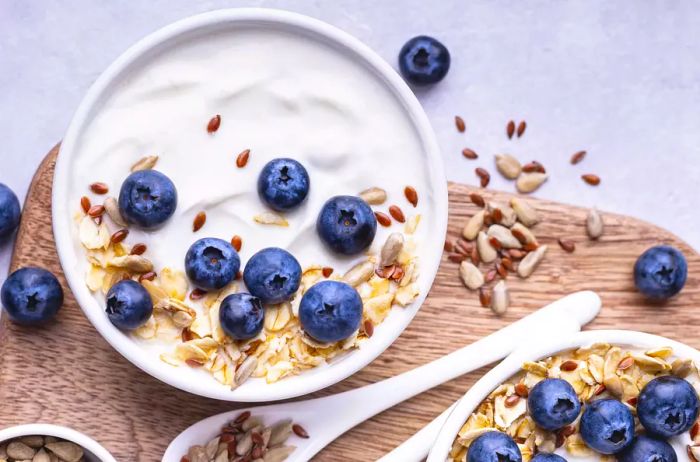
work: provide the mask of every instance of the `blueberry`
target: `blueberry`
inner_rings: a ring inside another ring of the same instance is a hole
[[[360,253],[370,246],[376,233],[377,223],[373,212],[369,205],[360,198],[352,196],[335,196],[325,203],[318,217],[316,227],[320,238],[329,248],[335,252],[346,255],[352,255]]]
[[[130,174],[122,184],[119,196],[119,208],[124,219],[129,223],[145,229],[153,229],[159,227],[173,215],[177,205],[177,191],[171,180],[163,174],[154,170],[142,170]]]
[[[530,462],[567,462],[565,458],[556,454],[550,453],[538,453],[535,457],[530,460]]]
[[[19,224],[21,211],[19,202],[16,196],[12,190],[4,184],[0,183],[0,243],[6,239],[15,231]]]
[[[220,306],[219,317],[222,328],[226,334],[235,340],[246,340],[256,337],[261,331],[263,327],[264,315],[264,310],[260,299],[249,294],[245,293],[236,293],[228,296],[222,301]]]
[[[545,379],[534,386],[528,396],[528,411],[535,423],[543,429],[551,431],[559,429],[573,422],[579,414],[581,406],[580,402],[573,387],[567,381],[560,379]]]
[[[509,436],[503,433],[496,431],[491,431],[485,433],[474,440],[469,447],[467,455],[467,462],[522,462],[522,455],[515,441]]]
[[[667,299],[680,292],[686,282],[687,274],[687,263],[685,258],[679,250],[669,246],[656,246],[647,250],[639,257],[634,266],[634,278],[637,289],[649,298],[658,299]]]
[[[111,287],[106,296],[106,311],[109,319],[117,328],[125,330],[132,330],[137,328],[144,324],[151,317],[153,310],[153,305],[151,297],[148,291],[140,284],[133,280],[122,280]]]
[[[686,380],[673,376],[662,376],[652,380],[643,388],[638,397],[637,412],[640,422],[649,433],[666,438],[678,435],[689,430],[698,417],[699,407],[699,402],[697,394],[694,389]]]
[[[444,78],[448,71],[450,66],[450,54],[446,47],[439,41],[429,36],[418,36],[409,40],[401,49],[399,55],[399,67],[402,74],[406,80],[415,85],[424,85],[437,83]]]
[[[305,199],[309,191],[310,181],[309,176],[305,168],[298,161],[288,158],[277,158],[267,163],[263,168],[258,178],[257,188],[260,199],[273,209],[281,212],[293,209],[300,205]]]
[[[363,307],[361,298],[355,289],[346,283],[334,281],[323,281],[313,285],[304,295],[299,306],[299,318],[304,331],[313,338],[321,342],[336,342],[347,338],[358,329],[362,318]]]
[[[301,278],[301,268],[297,260],[288,252],[279,248],[272,247],[263,249],[252,256],[246,264],[243,275],[244,282],[251,294],[261,299],[264,304],[277,304],[288,300],[295,294],[299,287]]]
[[[0,299],[9,318],[16,323],[26,325],[38,325],[53,319],[63,304],[63,292],[60,284],[55,276],[47,270],[34,267],[28,267],[17,270],[10,275],[3,284],[0,293]]]
[[[665,441],[645,435],[638,435],[632,442],[622,453],[617,456],[618,462],[677,462],[677,457],[675,451],[671,445]]]
[[[634,418],[630,410],[622,403],[614,399],[601,399],[588,404],[584,410],[580,423],[580,432],[583,440],[592,449],[603,454],[616,454],[629,445],[634,437]]]
[[[237,252],[229,242],[216,238],[202,238],[193,243],[190,247],[185,257],[185,267],[187,275],[194,285],[202,289],[211,290],[221,289],[234,279],[240,268],[240,259]]]

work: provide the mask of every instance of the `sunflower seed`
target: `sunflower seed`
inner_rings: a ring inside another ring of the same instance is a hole
[[[592,240],[596,240],[603,234],[604,226],[602,218],[598,211],[594,208],[589,210],[586,220],[586,228],[588,235]]]
[[[508,154],[498,154],[494,156],[497,169],[502,175],[508,179],[516,179],[520,175],[522,168],[520,162],[514,157]]]
[[[548,175],[544,173],[535,172],[531,173],[521,173],[516,182],[516,187],[519,192],[524,193],[530,193],[534,191],[540,187],[547,179]]]
[[[253,356],[248,356],[240,365],[236,370],[235,375],[235,386],[239,385],[246,381],[252,374],[257,366],[258,362],[257,358]]]
[[[547,245],[542,245],[535,250],[527,254],[522,260],[518,266],[517,272],[520,277],[525,278],[529,277],[533,273],[535,269],[538,265],[543,259],[547,251]]]
[[[502,203],[496,202],[489,202],[487,209],[491,212],[493,218],[494,212],[498,211],[499,219],[495,221],[507,227],[511,227],[515,224],[517,220],[517,216],[514,210],[509,206]]]
[[[276,446],[283,443],[288,439],[292,432],[292,427],[293,423],[291,419],[287,419],[278,422],[274,424],[270,428],[270,432],[271,430],[268,446]]]
[[[158,156],[146,156],[141,159],[134,164],[133,164],[131,168],[131,172],[133,172],[152,169],[156,164],[159,158]]]
[[[531,243],[537,244],[537,240],[535,236],[529,228],[520,223],[516,223],[511,227],[511,231],[514,235],[517,232],[521,234],[524,238],[525,242],[522,244]]]
[[[260,224],[281,226],[286,228],[289,224],[288,221],[282,216],[274,212],[267,211],[253,217],[255,222]]]
[[[492,295],[491,308],[494,313],[498,315],[504,314],[508,307],[509,303],[509,292],[504,280],[500,280],[495,286],[492,291]]]
[[[497,251],[493,248],[489,242],[489,238],[485,232],[480,231],[477,237],[477,246],[480,258],[484,263],[489,263],[493,261],[497,258]]]
[[[112,221],[117,225],[121,227],[126,227],[127,225],[120,212],[118,204],[116,199],[112,197],[107,197],[104,202],[104,207],[107,214]]]
[[[484,278],[482,274],[477,267],[473,264],[467,261],[463,261],[460,265],[460,269],[459,270],[461,279],[464,284],[468,289],[473,290],[479,289],[484,283]]]
[[[387,194],[385,190],[377,187],[371,187],[359,193],[359,197],[369,204],[372,205],[380,205],[384,203],[387,198]]]
[[[522,245],[509,229],[502,225],[494,224],[489,227],[487,233],[488,237],[494,237],[501,243],[502,247],[509,249],[513,248],[520,249]]]
[[[470,241],[474,240],[483,226],[484,222],[485,211],[481,210],[472,216],[464,227],[462,231],[462,236],[466,239]]]
[[[347,271],[342,277],[343,281],[350,285],[354,287],[358,286],[364,282],[368,281],[372,276],[374,272],[374,264],[369,260],[358,263]]]
[[[404,236],[400,233],[392,233],[387,238],[381,250],[379,264],[382,267],[393,265],[402,249],[404,244]]]
[[[513,197],[510,202],[512,208],[517,216],[518,220],[526,226],[531,227],[539,222],[539,218],[534,208],[531,207],[528,203],[517,197]]]

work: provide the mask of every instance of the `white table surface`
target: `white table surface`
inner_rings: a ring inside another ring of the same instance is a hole
[[[552,176],[536,196],[637,216],[672,230],[696,248],[700,248],[700,217],[697,200],[700,177],[700,13],[694,1],[611,2],[607,0],[563,1],[425,0],[233,1],[155,0],[147,1],[43,0],[0,0],[0,177],[23,198],[31,178],[43,155],[61,138],[80,99],[99,73],[117,56],[138,39],[164,25],[189,15],[222,7],[257,6],[284,8],[320,18],[357,36],[395,66],[397,52],[407,39],[418,34],[430,34],[442,40],[452,52],[452,69],[442,84],[418,93],[437,133],[444,155],[448,179],[476,185],[473,169],[480,164],[493,170],[493,154],[506,151],[525,161],[536,159],[545,165]],[[522,140],[508,141],[503,133],[507,120],[526,120],[529,126]],[[580,174],[588,172],[600,174],[603,183],[596,189],[581,183]],[[0,249],[0,281],[5,277],[11,246]],[[457,134],[453,122],[454,114],[461,114],[468,124],[466,135]],[[569,165],[570,155],[583,148],[589,155],[577,168]],[[477,162],[464,160],[459,151],[467,145],[482,155]],[[513,186],[494,173],[493,188],[513,190]]]

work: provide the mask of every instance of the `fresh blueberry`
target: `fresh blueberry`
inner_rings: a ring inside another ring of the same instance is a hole
[[[528,396],[528,411],[535,423],[543,429],[551,431],[559,429],[573,422],[579,414],[581,406],[580,402],[573,387],[566,381],[561,379],[545,379],[534,386]]]
[[[624,451],[617,456],[617,462],[677,462],[677,457],[675,451],[671,445],[665,441],[645,435],[638,435]]]
[[[444,78],[448,71],[450,66],[450,55],[448,50],[440,41],[428,36],[418,36],[409,40],[401,49],[399,55],[399,67],[402,74],[406,80],[415,85],[425,85],[437,83]]]
[[[257,185],[259,197],[272,209],[283,212],[296,208],[305,200],[309,191],[310,183],[309,175],[304,167],[298,161],[288,158],[277,158],[267,163],[263,168],[259,176]]]
[[[122,184],[119,196],[119,208],[124,219],[131,224],[147,229],[153,229],[159,227],[173,215],[177,205],[177,191],[171,180],[163,174],[154,170],[142,170],[130,174]]]
[[[350,196],[335,196],[325,203],[318,217],[316,227],[321,240],[332,250],[338,253],[346,255],[352,255],[360,253],[370,246],[376,233],[377,225],[376,219],[372,210],[367,203],[358,197]]]
[[[63,291],[56,277],[47,270],[34,267],[28,267],[17,270],[10,275],[3,284],[0,293],[0,297],[6,313],[13,322],[26,325],[37,325],[45,323],[55,317],[63,302]]]
[[[236,293],[228,296],[223,300],[220,306],[219,316],[221,325],[226,334],[235,340],[246,340],[256,337],[261,331],[263,327],[264,315],[263,307],[260,299],[249,294],[245,293]]]
[[[16,196],[12,190],[4,184],[0,183],[0,244],[11,235],[15,231],[19,224],[20,218],[20,205]]]
[[[187,275],[194,285],[202,289],[209,290],[221,289],[234,279],[240,268],[240,259],[237,252],[229,242],[216,238],[201,238],[191,245],[185,257],[185,267]]]
[[[601,399],[588,404],[584,410],[580,423],[580,432],[583,440],[592,449],[603,454],[616,454],[628,446],[634,437],[634,418],[629,408],[619,401],[614,399]]]
[[[643,388],[638,397],[637,412],[640,422],[649,433],[666,438],[678,435],[687,431],[691,428],[698,417],[699,407],[699,402],[697,394],[694,389],[686,380],[673,376],[662,376],[652,380]]]
[[[556,454],[550,453],[539,453],[533,458],[532,458],[530,462],[567,462],[565,458]]]
[[[272,247],[260,250],[250,258],[246,264],[243,275],[244,282],[251,294],[261,299],[264,304],[277,304],[288,300],[295,294],[299,287],[301,278],[301,267],[297,260],[288,252],[279,248]]]
[[[363,307],[361,298],[355,289],[346,283],[335,281],[323,281],[313,285],[304,295],[299,306],[299,318],[304,331],[313,338],[321,342],[336,342],[347,338],[357,330],[361,322]]]
[[[153,310],[153,305],[151,297],[148,291],[140,284],[133,280],[122,280],[111,287],[106,296],[106,311],[109,319],[117,328],[125,330],[132,330],[137,328],[144,324],[151,317]]]
[[[658,299],[667,299],[680,292],[686,282],[687,274],[687,261],[681,252],[672,246],[655,246],[645,251],[637,260],[634,267],[634,278],[637,289],[649,298]]]
[[[514,440],[509,436],[504,433],[496,431],[491,431],[485,433],[474,440],[469,447],[467,455],[467,462],[522,462],[522,456],[520,450]]]

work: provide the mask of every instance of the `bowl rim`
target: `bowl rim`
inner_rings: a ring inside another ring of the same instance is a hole
[[[97,457],[100,462],[116,462],[116,460],[104,447],[90,437],[85,434],[66,426],[44,423],[34,423],[12,426],[0,430],[0,443],[19,437],[33,435],[48,436],[52,436],[66,440],[77,444]]]
[[[478,380],[462,397],[441,428],[437,437],[428,455],[427,462],[444,462],[447,458],[455,437],[467,418],[488,395],[502,383],[521,370],[524,361],[536,361],[560,352],[600,342],[604,342],[616,345],[628,345],[633,347],[650,348],[664,346],[672,347],[676,356],[692,359],[696,362],[700,361],[700,351],[683,343],[658,335],[643,332],[627,330],[592,330],[575,333],[564,338],[552,338],[518,349]]]
[[[229,401],[252,402],[280,400],[304,395],[333,385],[362,369],[387,349],[404,331],[423,303],[435,278],[441,260],[443,241],[447,227],[447,184],[437,139],[425,112],[409,87],[389,64],[367,46],[351,35],[329,24],[307,16],[282,10],[259,8],[233,8],[213,11],[189,17],[166,26],[143,38],[129,48],[100,75],[82,100],[69,126],[57,158],[52,193],[52,221],[58,256],[69,286],[86,317],[108,343],[133,364],[153,377],[179,389],[201,396]],[[395,319],[386,319],[392,322],[391,332],[377,336],[378,328],[372,340],[333,365],[321,366],[322,372],[302,374],[263,386],[242,386],[234,390],[213,381],[192,381],[188,374],[177,374],[177,368],[169,367],[173,372],[167,371],[150,355],[143,355],[143,349],[111,325],[101,309],[95,309],[96,303],[93,296],[86,287],[83,276],[76,274],[79,263],[69,218],[73,215],[67,204],[69,192],[68,183],[70,163],[76,143],[89,117],[112,87],[140,58],[158,48],[171,45],[184,36],[209,29],[215,29],[241,23],[258,24],[312,34],[350,56],[373,72],[402,106],[424,148],[426,161],[430,163],[430,183],[433,190],[433,213],[435,218],[430,230],[435,242],[426,241],[429,257],[421,261],[422,290],[416,300]]]

